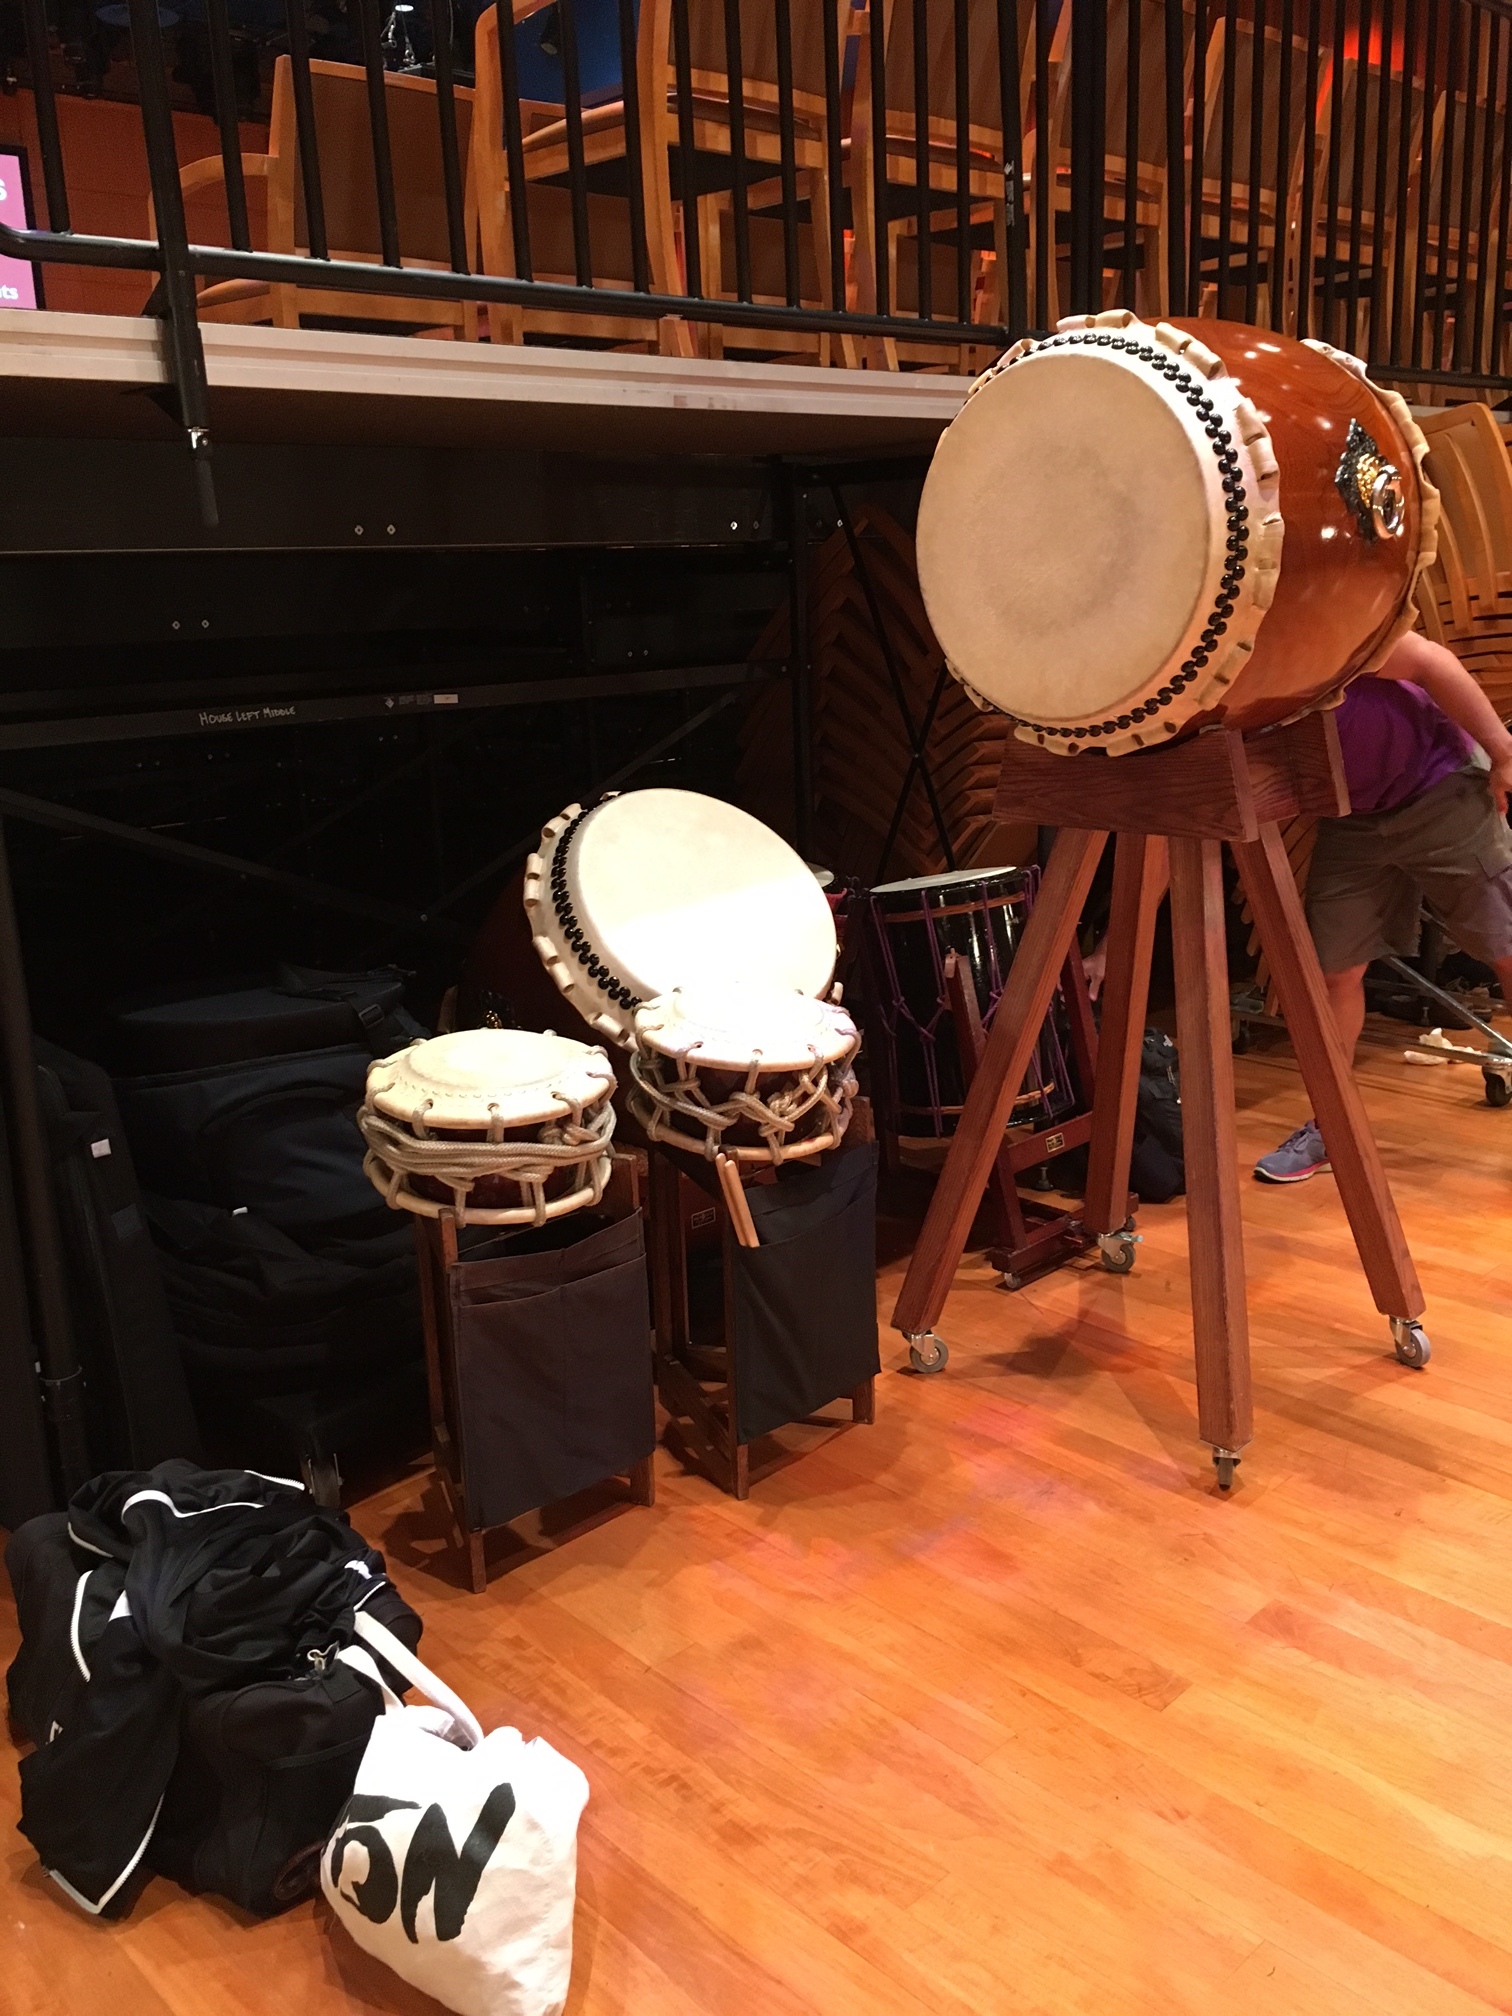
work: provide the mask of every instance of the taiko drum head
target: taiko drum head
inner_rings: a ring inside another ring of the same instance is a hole
[[[1064,322],[1053,338],[1021,342],[979,380],[937,446],[920,505],[916,547],[923,598],[949,667],[980,703],[1013,715],[1020,735],[1059,753],[1133,753],[1219,720],[1244,730],[1282,721],[1338,692],[1349,678],[1377,663],[1412,620],[1414,583],[1434,550],[1438,499],[1418,468],[1427,448],[1401,398],[1370,383],[1358,361],[1321,346],[1225,323],[1147,325],[1122,312]]]
[[[570,807],[544,829],[541,850],[528,862],[523,893],[537,951],[558,986],[592,1028],[624,1047],[632,1045],[634,1013],[646,1001],[680,987],[713,988],[748,985],[816,997],[829,988],[838,949],[831,907],[808,865],[781,837],[754,817],[720,800],[676,789],[654,788],[608,798],[590,809]]]

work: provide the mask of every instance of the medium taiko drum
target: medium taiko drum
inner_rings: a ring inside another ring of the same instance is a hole
[[[1147,324],[1122,311],[1064,321],[1052,338],[1020,342],[979,379],[938,445],[921,500],[916,546],[923,599],[951,670],[981,704],[1010,714],[1020,737],[1060,753],[1130,754],[1219,722],[1242,731],[1273,725],[1333,699],[1353,676],[1375,667],[1413,622],[1415,582],[1436,551],[1438,494],[1420,472],[1427,446],[1401,397],[1370,382],[1360,361],[1322,345],[1219,321]]]
[[[796,992],[727,985],[716,988],[675,990],[642,1006],[636,1013],[630,1108],[649,1139],[713,1158],[721,1152],[739,1162],[776,1164],[817,1155],[838,1146],[848,1125],[857,1086],[853,1063],[861,1038],[843,1008]]]
[[[459,1224],[537,1225],[599,1202],[610,1174],[616,1078],[604,1050],[546,1032],[483,1028],[456,1032],[419,1042],[369,1066],[365,1100],[356,1117],[367,1145],[364,1171],[392,1207],[424,1216],[454,1215]]]
[[[836,927],[830,904],[809,866],[776,832],[735,806],[700,794],[663,787],[609,796],[593,807],[570,806],[543,829],[541,849],[528,860],[522,896],[538,955],[559,988],[591,1028],[626,1049],[634,1046],[634,1016],[643,1003],[681,987],[753,986],[817,997],[830,989],[837,953]]]

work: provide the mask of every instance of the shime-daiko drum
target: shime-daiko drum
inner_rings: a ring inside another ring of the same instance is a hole
[[[616,1076],[603,1050],[548,1033],[477,1028],[428,1039],[371,1065],[358,1123],[367,1144],[366,1173],[391,1206],[434,1218],[453,1214],[459,1224],[536,1225],[599,1202],[610,1174]]]
[[[852,1066],[860,1041],[855,1025],[842,1008],[792,992],[727,986],[671,993],[645,1004],[636,1014],[631,1109],[649,1139],[714,1158],[721,1152],[736,1161],[780,1164],[838,1147],[848,1124],[857,1082]]]
[[[937,447],[918,514],[918,565],[926,608],[952,671],[982,704],[1010,714],[1020,737],[1062,754],[1137,752],[1218,722],[1242,731],[1273,725],[1332,699],[1352,677],[1376,666],[1413,621],[1415,581],[1436,552],[1438,496],[1419,469],[1427,447],[1402,398],[1369,382],[1359,361],[1323,346],[1224,322],[1146,324],[1122,311],[1066,321],[1053,338],[1020,342],[978,381]]]

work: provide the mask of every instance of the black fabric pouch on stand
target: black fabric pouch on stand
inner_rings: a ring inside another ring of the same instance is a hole
[[[880,1370],[876,1294],[876,1220],[877,1152],[875,1143],[863,1143],[828,1156],[822,1165],[807,1163],[784,1165],[775,1184],[751,1186],[746,1192],[760,1245],[733,1248],[737,1435],[743,1443],[808,1416],[849,1393]]]
[[[491,1238],[465,1250],[449,1277],[457,1388],[457,1421],[469,1521],[476,1528],[493,1526],[625,1472],[653,1453],[656,1438],[648,1292],[642,1219],[637,1213],[611,1224],[588,1216],[560,1219],[541,1231]]]

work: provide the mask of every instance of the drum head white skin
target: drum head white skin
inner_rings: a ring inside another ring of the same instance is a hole
[[[869,892],[876,896],[972,887],[986,887],[1002,876],[1020,874],[1021,869],[1008,865],[995,868],[970,868],[899,880],[876,886]]]
[[[538,952],[557,983],[592,1027],[628,1048],[637,1007],[676,988],[750,984],[816,998],[829,987],[838,948],[832,912],[809,867],[779,835],[745,812],[718,800],[673,789],[650,789],[611,798],[584,813],[573,807],[545,828],[542,851],[527,864],[524,897]]]
[[[369,1066],[367,1102],[385,1116],[428,1130],[486,1130],[491,1126],[518,1127],[558,1119],[598,1102],[614,1091],[615,1073],[603,1051],[551,1033],[475,1028],[429,1039]]]
[[[718,1070],[745,1071],[757,1064],[762,1071],[801,1071],[816,1062],[836,1063],[857,1047],[856,1026],[841,1008],[790,992],[735,987],[718,990],[680,989],[645,1004],[634,1017],[635,1036],[641,1048]]]
[[[1110,314],[1070,325],[1043,343],[1021,343],[979,381],[938,445],[921,500],[917,532],[918,568],[926,608],[952,671],[981,702],[1015,716],[1022,734],[1068,754],[1098,746],[1114,754],[1162,742],[1230,682],[1246,660],[1276,582],[1282,533],[1275,459],[1263,424],[1216,356],[1183,332]],[[1242,504],[1246,562],[1226,574],[1233,512]]]

